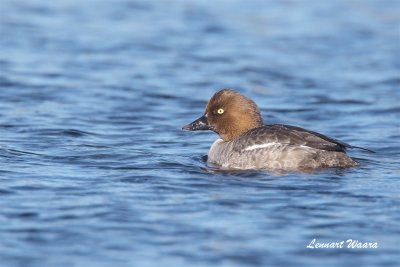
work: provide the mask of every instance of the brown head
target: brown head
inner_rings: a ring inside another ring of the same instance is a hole
[[[190,124],[184,126],[183,129],[192,131],[201,130],[212,130],[218,134],[225,141],[229,141],[236,138],[251,129],[259,127],[263,125],[261,114],[255,102],[235,91],[230,89],[224,89],[214,94],[214,96],[208,101],[204,115]]]

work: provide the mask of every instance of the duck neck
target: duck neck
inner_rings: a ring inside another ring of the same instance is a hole
[[[245,124],[237,125],[231,125],[225,129],[224,130],[224,131],[219,133],[220,137],[224,140],[222,141],[228,142],[236,139],[242,135],[243,134],[251,130],[262,126],[262,122],[254,122],[256,123],[249,124],[243,125]]]

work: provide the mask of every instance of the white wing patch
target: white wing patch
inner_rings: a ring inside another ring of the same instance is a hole
[[[244,150],[244,151],[248,151],[258,149],[270,147],[272,146],[281,145],[280,143],[272,142],[270,143],[262,144],[258,144],[246,147]]]
[[[275,146],[283,148],[281,147],[284,146],[291,146],[288,144],[274,142],[270,142],[272,143],[258,144],[246,147],[243,151],[249,151],[258,149],[267,148]],[[304,149],[311,149],[313,148],[303,145],[299,145],[301,146],[296,146]]]

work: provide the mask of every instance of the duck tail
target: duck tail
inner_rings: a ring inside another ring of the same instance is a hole
[[[370,149],[365,148],[356,146],[349,145],[349,148],[352,148],[361,150],[366,151],[370,153],[376,153],[376,152]]]

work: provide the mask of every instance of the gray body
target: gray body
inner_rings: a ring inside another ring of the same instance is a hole
[[[208,152],[208,162],[219,165],[226,168],[249,169],[269,169],[292,170],[312,169],[332,167],[348,167],[357,166],[358,163],[345,154],[346,147],[351,147],[351,146],[315,132],[309,131],[302,128],[285,125],[275,124],[273,125],[267,125],[253,129],[230,141],[216,140]]]

